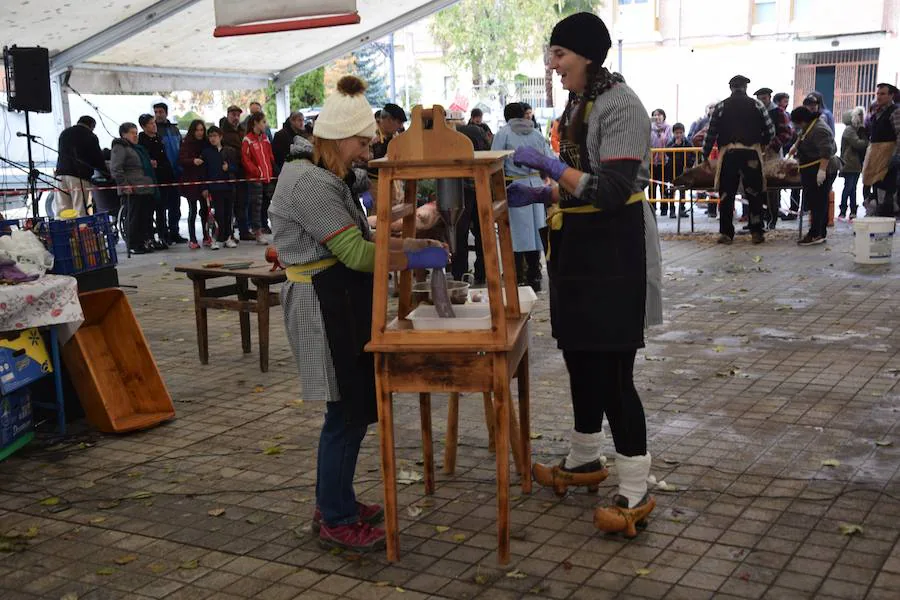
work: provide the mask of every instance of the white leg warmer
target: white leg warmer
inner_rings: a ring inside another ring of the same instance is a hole
[[[598,460],[600,460],[605,466],[607,458],[602,455],[602,446],[604,439],[604,435],[602,431],[594,433],[581,433],[573,430],[571,440],[570,452],[565,461],[566,468],[572,468]]]
[[[650,471],[651,463],[651,456],[649,452],[642,456],[627,457],[617,453],[615,465],[619,480],[618,493],[628,499],[630,509],[636,506],[646,494],[648,489],[647,479]]]

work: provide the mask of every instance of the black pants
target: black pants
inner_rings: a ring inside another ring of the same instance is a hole
[[[757,152],[753,150],[734,149],[726,151],[721,161],[719,180],[720,210],[720,233],[733,238],[735,234],[733,219],[735,198],[739,185],[743,183],[743,196],[749,201],[749,228],[751,232],[762,232],[763,227],[762,212],[762,196],[763,178],[762,165]]]
[[[196,219],[199,212],[201,229],[203,239],[207,239],[207,233],[206,225],[208,214],[208,209],[207,200],[203,198],[199,189],[192,190],[185,196],[188,203],[188,229],[190,241],[195,242],[197,241],[195,229]]]
[[[790,201],[790,211],[795,213],[799,212],[801,204],[801,188],[794,188],[791,190]]]
[[[154,210],[158,203],[154,195],[126,195],[122,199],[128,206],[126,229],[129,249],[136,249],[141,247],[152,238],[152,222]]]
[[[540,259],[541,253],[540,249],[533,251],[519,252],[515,253],[515,263],[517,276],[517,280],[520,285],[527,285],[542,281],[542,271]]]
[[[166,214],[166,219],[164,220],[168,233],[167,237],[161,238],[163,242],[179,235],[179,227],[181,215],[181,197],[179,187],[160,187],[160,193],[163,200],[164,209]]]
[[[236,184],[236,195],[234,209],[238,229],[241,234],[245,234],[249,233],[249,203],[248,199],[249,193],[248,182],[241,182]]]
[[[641,456],[646,454],[646,421],[641,401],[633,382],[633,370],[636,351],[610,352],[564,351],[563,356],[569,373],[576,431],[582,433],[595,433],[600,431],[604,414],[608,420],[616,451],[625,456]]]
[[[653,180],[650,184],[651,193],[649,195],[654,198],[670,199],[674,197],[672,190],[661,183],[655,183],[664,181],[664,164],[651,164],[651,179]],[[676,212],[673,204],[662,202],[660,205],[660,215],[667,215],[671,205],[673,214]],[[657,202],[651,202],[651,206],[655,211]],[[655,195],[657,184],[659,189],[659,195]]]
[[[210,195],[212,199],[215,218],[218,228],[217,242],[226,242],[233,234],[233,216],[236,191],[233,187],[230,189],[211,191]]]
[[[876,198],[876,208],[875,215],[881,217],[891,217],[895,216],[895,203],[898,186],[898,169],[894,167],[889,169],[884,179],[873,185],[872,193]]]
[[[857,186],[861,173],[844,173],[844,186],[842,191],[839,209],[842,216],[844,215],[848,207],[848,200],[851,215],[855,216],[857,212]]]
[[[812,212],[811,216],[809,233],[816,237],[826,237],[827,233],[828,211],[828,197],[837,173],[829,174],[821,187],[816,181],[818,169],[814,167],[801,170],[801,181],[803,189],[804,206]]]
[[[766,213],[765,217],[770,229],[774,229],[777,223],[780,209],[781,195],[781,189],[774,189],[766,191]]]

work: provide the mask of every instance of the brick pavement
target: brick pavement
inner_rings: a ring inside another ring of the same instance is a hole
[[[154,430],[122,436],[102,436],[88,430],[59,446],[35,445],[0,466],[0,547],[15,551],[0,554],[0,595],[4,600],[40,598],[302,599],[533,598],[583,599],[616,598],[895,598],[900,585],[900,428],[898,422],[900,367],[900,266],[862,267],[853,265],[848,226],[839,222],[826,247],[797,248],[793,231],[775,234],[764,246],[751,246],[745,235],[728,248],[711,244],[712,233],[671,240],[672,221],[662,221],[667,323],[649,333],[647,348],[640,353],[635,376],[647,411],[654,476],[675,490],[655,492],[659,504],[647,530],[632,542],[595,532],[590,519],[596,498],[580,492],[561,499],[539,488],[529,497],[512,490],[512,563],[501,569],[495,561],[493,457],[488,453],[480,397],[463,397],[457,476],[439,476],[435,496],[425,498],[422,483],[400,486],[402,561],[391,566],[381,554],[358,556],[322,552],[309,532],[321,405],[304,402],[278,310],[273,311],[271,373],[260,374],[256,354],[241,355],[236,314],[210,312],[210,366],[197,362],[190,283],[171,268],[209,252],[180,249],[124,261],[120,272],[134,308],[176,403],[178,419]],[[564,364],[549,334],[547,296],[544,292],[535,310],[531,358],[534,458],[558,461],[572,422]],[[405,469],[421,472],[417,401],[408,394],[397,399],[398,457]],[[381,498],[375,428],[364,443],[357,479],[357,493],[370,502]],[[446,397],[434,398],[436,454],[442,454]],[[262,250],[245,244],[226,255],[261,257]],[[712,232],[716,223],[698,216],[698,229]],[[840,525],[861,525],[861,533],[843,535]],[[613,477],[601,488],[600,499],[614,493]],[[52,507],[40,503],[50,497],[61,499]]]

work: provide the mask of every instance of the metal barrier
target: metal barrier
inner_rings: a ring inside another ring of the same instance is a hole
[[[651,148],[650,155],[650,178],[648,194],[648,201],[656,203],[677,205],[677,233],[681,233],[681,221],[684,204],[690,204],[691,231],[694,232],[694,190],[690,189],[676,190],[672,182],[680,173],[675,174],[674,165],[680,154],[685,164],[683,172],[700,163],[702,155],[702,148],[696,147],[685,147],[683,148]],[[693,165],[687,167],[688,155],[693,155]],[[680,191],[681,197],[676,200],[675,195],[676,191]],[[716,198],[707,200],[718,203]]]

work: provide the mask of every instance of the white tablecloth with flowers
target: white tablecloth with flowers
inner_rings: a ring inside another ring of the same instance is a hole
[[[60,344],[65,344],[74,334],[84,320],[83,312],[79,301],[77,280],[73,277],[61,275],[46,275],[35,281],[13,285],[0,285],[0,332],[16,331],[34,327],[57,325]]]

